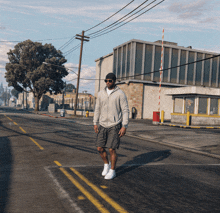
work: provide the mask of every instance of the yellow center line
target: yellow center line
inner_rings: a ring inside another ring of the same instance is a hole
[[[10,121],[14,121],[12,119],[7,116],[6,116]]]
[[[100,212],[105,213],[110,213],[96,198],[91,195],[93,194],[91,194],[76,180],[63,168],[59,168],[66,176],[83,194],[93,203]]]
[[[37,143],[33,138],[29,137],[41,150],[44,150],[44,148]],[[21,127],[18,128],[22,129],[20,130],[26,134],[27,132]],[[12,119],[5,115],[9,120],[14,121]],[[15,122],[12,122],[16,125],[19,125]]]
[[[107,189],[108,187],[104,185],[99,186],[104,189]]]
[[[89,181],[88,179],[83,176],[83,175],[73,168],[69,168],[80,178],[88,185],[100,196],[114,208],[119,212],[122,213],[129,213],[123,208],[107,195],[100,189]]]
[[[81,196],[78,196],[78,200],[85,200],[85,197]]]
[[[41,150],[44,150],[44,148],[37,143],[33,138],[29,137]]]
[[[58,161],[54,161],[54,163],[56,163],[58,167],[59,165],[61,167],[62,166]]]
[[[22,127],[19,127],[25,134],[26,132]]]

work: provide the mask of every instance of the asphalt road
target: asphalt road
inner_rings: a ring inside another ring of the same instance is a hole
[[[87,213],[106,212],[132,212],[137,213],[142,212],[220,212],[220,160],[172,148],[158,144],[126,136],[122,138],[120,149],[118,150],[117,177],[112,180],[105,180],[101,175],[103,164],[94,146],[95,134],[91,125],[79,125],[73,120],[43,116],[12,109],[0,108],[0,208],[0,212],[17,213],[44,213],[83,212]]]

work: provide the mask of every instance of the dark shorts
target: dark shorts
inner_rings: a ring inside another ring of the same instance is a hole
[[[118,134],[122,126],[122,124],[120,123],[115,126],[108,128],[104,128],[103,126],[99,126],[98,131],[99,129],[97,136],[96,142],[96,146],[99,147],[115,149],[117,148],[118,150],[120,143],[120,139],[119,134]]]

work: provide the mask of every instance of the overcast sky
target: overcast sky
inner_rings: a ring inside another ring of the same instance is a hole
[[[84,45],[81,78],[95,78],[95,59],[108,54],[112,52],[114,47],[132,39],[138,39],[153,42],[162,38],[162,29],[165,28],[165,40],[178,43],[181,46],[192,46],[193,48],[215,52],[220,52],[219,34],[220,28],[220,4],[219,0],[165,0],[164,2],[133,21],[118,29],[107,34],[94,39]],[[45,0],[6,0],[8,1],[0,0],[0,82],[3,81],[5,87],[7,84],[4,77],[4,69],[5,65],[8,61],[6,52],[13,48],[16,43],[29,39],[33,41],[39,41],[43,43],[52,43],[58,49],[75,35],[94,26],[110,16],[132,0],[83,0],[85,1],[77,0],[55,0],[51,1]],[[87,34],[94,32],[114,22],[141,4],[145,0],[135,0],[125,9],[101,25],[87,32]],[[79,51],[81,50],[77,49],[66,56],[68,67],[77,67],[79,60]],[[94,95],[94,81],[80,80],[80,91],[86,90]],[[80,43],[79,40],[74,39],[72,43],[61,51],[64,53]],[[67,81],[76,85],[76,74],[69,74],[66,78]],[[161,1],[155,0],[152,6]],[[149,1],[141,7],[143,7],[153,1]]]

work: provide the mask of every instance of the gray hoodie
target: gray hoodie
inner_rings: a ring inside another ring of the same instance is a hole
[[[95,109],[93,121],[94,125],[98,125],[98,121],[101,126],[108,128],[116,125],[122,122],[122,126],[126,128],[128,127],[129,109],[127,99],[125,93],[118,87],[116,85],[112,93],[108,96],[107,91],[106,92],[107,87],[99,92],[97,97]]]

